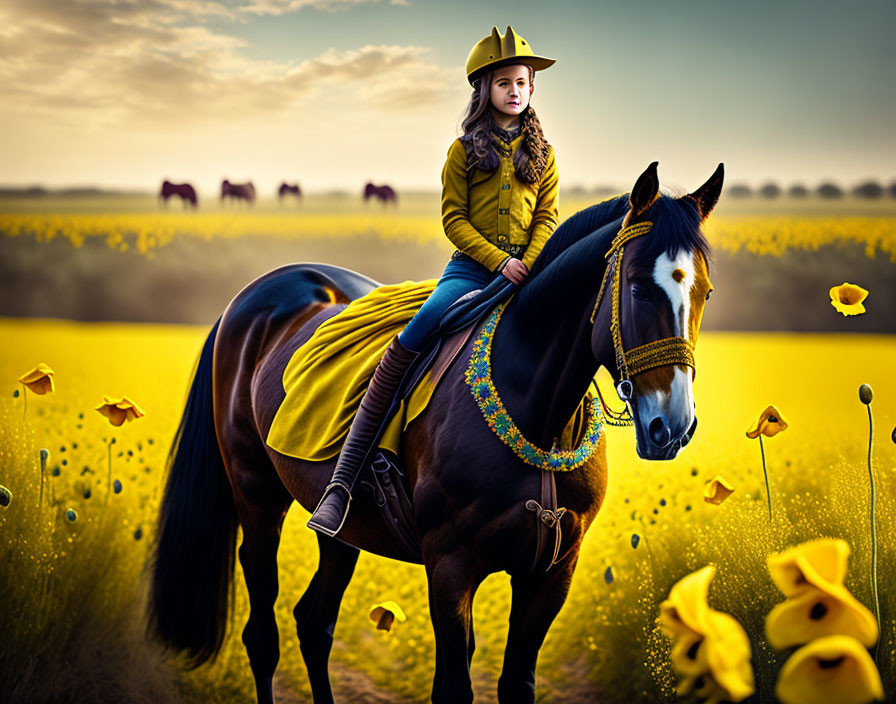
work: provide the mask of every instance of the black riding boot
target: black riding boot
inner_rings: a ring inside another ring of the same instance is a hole
[[[332,537],[340,531],[346,517],[353,487],[363,461],[367,454],[395,394],[408,368],[418,354],[404,347],[396,337],[392,341],[375,371],[345,440],[331,479],[322,498],[307,524],[310,528]]]

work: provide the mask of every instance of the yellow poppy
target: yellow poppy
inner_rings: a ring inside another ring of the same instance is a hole
[[[677,689],[679,695],[683,696],[696,687],[699,696],[714,701],[740,701],[754,693],[754,686],[749,639],[740,624],[730,615],[713,610],[707,604],[708,588],[716,569],[710,565],[685,577],[673,586],[667,599],[660,606],[659,622],[662,630],[674,641],[671,651],[671,661],[676,672],[682,677]]]
[[[728,614],[712,610],[709,615],[709,630],[706,637],[706,657],[712,678],[724,691],[725,695],[721,700],[737,702],[749,697],[755,692],[753,671],[751,664],[751,647],[746,633],[738,621]],[[702,694],[698,691],[699,696],[709,696]]]
[[[47,364],[41,362],[36,367],[20,377],[18,381],[24,385],[35,394],[42,395],[55,391],[54,372]]]
[[[715,566],[709,565],[680,579],[671,589],[668,598],[660,604],[659,624],[664,633],[671,638],[682,636],[705,635],[708,627],[707,620],[709,609],[707,602],[707,596],[709,585],[715,574]]]
[[[767,437],[772,437],[787,428],[788,424],[783,418],[778,410],[773,405],[769,405],[762,413],[756,423],[754,428],[746,432],[747,437],[753,439],[757,438],[761,434]]]
[[[828,593],[832,593],[832,585],[842,585],[846,574],[847,560],[850,553],[849,545],[842,539],[823,538],[810,541],[778,553],[773,553],[768,556],[767,563],[771,578],[782,593],[788,597],[800,594],[813,586]]]
[[[734,492],[734,487],[721,476],[716,476],[711,482],[707,483],[704,489],[704,501],[708,503],[719,505]]]
[[[706,656],[705,639],[704,635],[692,632],[688,629],[676,637],[671,648],[670,658],[676,672],[686,677],[691,676],[698,676],[708,671],[709,667]],[[686,689],[678,694],[685,694],[690,689]]]
[[[112,425],[117,427],[122,425],[126,421],[132,421],[144,416],[144,412],[139,406],[126,396],[121,398],[105,396],[104,394],[103,398],[104,402],[95,408],[100,414],[107,418]]]
[[[683,697],[693,690],[695,697],[703,704],[720,704],[721,702],[738,701],[742,699],[736,699],[723,687],[711,677],[704,674],[704,675],[686,677],[681,681],[676,690],[679,697]]]
[[[868,295],[868,291],[859,286],[847,283],[843,284],[830,289],[831,304],[841,313],[845,316],[857,315],[865,313],[865,309],[862,303]]]
[[[872,613],[844,588],[840,587],[841,595],[837,597],[818,589],[812,588],[775,606],[766,618],[766,632],[769,643],[777,650],[807,643],[816,638],[833,634],[846,635],[854,638],[867,647],[873,646],[878,637],[878,625]]]
[[[393,601],[387,601],[373,607],[370,613],[369,618],[375,623],[378,630],[382,630],[391,631],[396,621],[401,622],[406,621],[406,616],[401,608]]]
[[[814,704],[818,702],[837,702],[841,704],[865,704],[874,700],[884,700],[884,694],[880,676],[867,650],[856,639],[841,635],[833,635],[816,639],[795,652],[782,667],[776,687],[776,696],[784,704]]]

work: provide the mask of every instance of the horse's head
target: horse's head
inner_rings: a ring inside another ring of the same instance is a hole
[[[692,388],[694,373],[693,351],[705,306],[711,290],[707,262],[709,247],[700,227],[717,202],[723,182],[723,164],[719,166],[707,182],[691,194],[679,197],[660,195],[655,162],[638,178],[630,196],[631,207],[608,253],[608,264],[594,318],[591,346],[598,360],[616,376],[619,396],[628,403],[636,427],[638,455],[646,459],[672,459],[691,438],[697,425]]]

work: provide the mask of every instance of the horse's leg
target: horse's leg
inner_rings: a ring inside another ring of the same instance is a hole
[[[237,492],[237,513],[243,529],[243,537],[238,553],[247,586],[250,604],[250,615],[242,634],[242,639],[247,651],[256,686],[257,701],[261,704],[273,704],[272,680],[279,658],[279,637],[274,611],[274,604],[279,590],[277,560],[277,555],[283,521],[292,499],[281,484],[278,490],[274,489],[275,497],[269,494],[264,502],[248,502],[243,492]]]
[[[470,676],[470,661],[474,647],[472,632],[472,600],[479,583],[473,576],[469,562],[464,555],[456,553],[439,557],[434,561],[426,563],[428,581],[429,603],[436,644],[436,664],[433,685],[432,700],[433,704],[452,703],[461,704],[474,701]]]
[[[535,703],[535,670],[539,651],[550,626],[565,602],[578,556],[577,548],[546,573],[540,568],[533,574],[522,575],[511,578],[512,598],[509,629],[502,672],[498,684],[498,700],[500,704]]]
[[[319,566],[304,594],[293,609],[301,652],[307,668],[314,704],[332,704],[333,698],[328,672],[328,660],[338,613],[344,593],[354,572],[359,553],[358,549],[318,533],[319,553]]]

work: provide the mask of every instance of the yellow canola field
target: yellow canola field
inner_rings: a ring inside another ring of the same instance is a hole
[[[104,242],[111,248],[123,251],[132,248],[152,258],[155,249],[168,245],[178,236],[197,237],[205,239],[250,237],[343,239],[375,234],[385,239],[417,243],[444,243],[444,233],[435,206],[428,210],[394,211],[374,207],[364,213],[352,208],[346,212],[313,212],[262,210],[256,212],[238,211],[88,213],[0,213],[0,234],[11,237],[34,236],[37,241],[45,242],[57,237],[66,238],[77,248],[93,237]],[[815,249],[845,241],[861,244],[870,257],[880,250],[896,262],[896,218],[889,214],[873,215],[836,215],[821,210],[817,213],[785,214],[735,214],[717,213],[707,222],[706,230],[714,247],[730,252],[742,250],[758,254],[779,256],[788,249]],[[588,206],[587,202],[571,202],[561,206],[561,220]]]
[[[541,651],[537,682],[539,702],[675,701],[668,643],[656,627],[657,608],[675,581],[710,562],[719,568],[708,597],[711,607],[734,615],[750,635],[765,701],[771,701],[775,677],[787,654],[771,650],[764,638],[763,618],[783,597],[772,584],[764,563],[768,553],[819,536],[842,537],[852,548],[846,585],[863,604],[871,606],[867,411],[857,397],[861,382],[874,387],[874,466],[878,496],[878,575],[883,627],[880,663],[886,693],[896,694],[896,450],[889,437],[896,421],[896,338],[884,336],[705,333],[697,347],[696,407],[700,424],[694,440],[675,461],[650,463],[636,458],[632,430],[608,428],[610,483],[604,507],[587,535],[571,592]],[[203,328],[0,319],[3,350],[0,359],[0,483],[12,492],[12,502],[0,512],[0,587],[5,597],[0,629],[14,637],[0,639],[0,662],[31,663],[20,672],[32,695],[53,691],[60,680],[45,674],[69,667],[96,702],[109,692],[90,684],[100,676],[117,683],[118,701],[176,701],[171,682],[178,677],[199,701],[254,701],[254,687],[240,635],[248,613],[246,591],[237,565],[234,612],[224,650],[214,664],[177,677],[144,643],[139,618],[143,596],[141,572],[152,537],[168,447],[179,420],[192,367],[207,332]],[[423,568],[364,554],[345,596],[331,659],[337,697],[350,702],[354,686],[403,702],[428,702],[435,658]],[[304,525],[307,513],[295,505],[287,518],[280,554],[280,596],[276,606],[282,653],[275,685],[286,701],[310,701],[310,689],[298,649],[291,611],[316,569],[316,539]],[[483,583],[473,607],[477,649],[472,668],[477,701],[494,702],[507,628],[510,593],[507,575],[495,575]],[[774,518],[768,518],[759,446],[743,434],[768,404],[776,404],[791,427],[765,443]],[[128,395],[146,411],[145,417],[115,429],[93,409],[105,395]],[[56,392],[45,396],[27,395],[27,416],[16,378],[43,360],[56,372]],[[367,615],[372,605],[395,600],[408,616],[392,633],[375,630]],[[735,486],[734,494],[718,507],[702,502],[703,486],[718,474]],[[40,511],[40,448],[49,449]],[[123,490],[109,492],[109,472]],[[74,523],[64,518],[68,508],[78,513]]]

